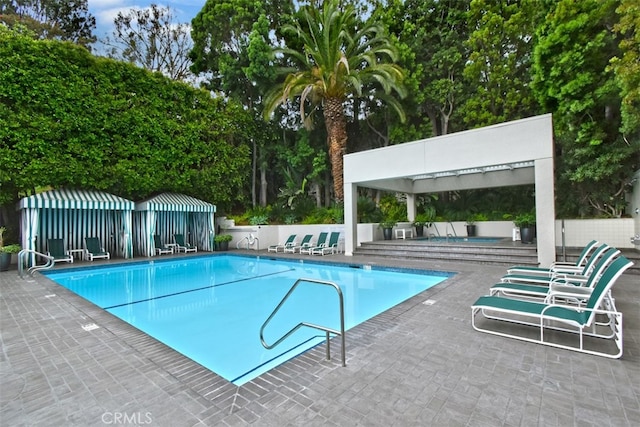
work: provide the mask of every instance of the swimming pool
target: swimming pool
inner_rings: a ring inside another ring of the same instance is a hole
[[[303,327],[272,350],[267,350],[260,344],[259,329],[298,278],[305,278],[333,282],[339,285],[344,295],[346,330],[439,283],[453,274],[445,272],[399,272],[395,270],[347,267],[308,262],[275,260],[266,258],[225,255],[208,255],[186,258],[47,272],[49,278],[211,370],[237,385],[241,385],[293,357],[325,341],[324,332]],[[332,287],[302,283],[265,330],[265,340],[272,344],[301,320],[339,330],[339,310],[337,293]]]

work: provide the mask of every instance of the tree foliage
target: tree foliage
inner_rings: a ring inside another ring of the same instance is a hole
[[[96,40],[92,33],[96,26],[95,18],[88,12],[88,0],[0,0],[0,22],[4,23],[11,28],[18,24],[27,27],[36,34],[39,38],[71,41],[87,47]]]
[[[309,120],[305,108],[322,108],[327,134],[327,142],[332,171],[335,199],[340,202],[343,198],[343,158],[347,144],[346,122],[344,109],[347,98],[371,97],[380,99],[395,109],[400,116],[404,117],[403,109],[392,93],[404,97],[405,91],[402,82],[404,75],[403,70],[393,62],[396,58],[396,51],[382,27],[373,20],[362,22],[357,19],[354,6],[349,4],[341,8],[338,0],[323,2],[322,10],[311,5],[303,7],[297,21],[282,30],[292,35],[293,47],[278,48],[276,52],[282,54],[289,60],[288,65],[279,71],[286,76],[284,82],[275,86],[265,97],[264,117],[269,117],[275,108],[291,99],[299,98],[302,122]]]
[[[431,135],[435,136],[449,133],[453,115],[462,102],[464,65],[468,56],[465,44],[468,35],[467,20],[469,1],[453,0],[411,0],[403,1],[397,0],[389,3],[384,18],[388,22],[392,32],[397,37],[401,59],[400,63],[407,71],[406,85],[410,88],[409,95],[403,102],[409,117],[409,122],[420,129],[422,123],[427,122],[431,127]],[[418,138],[425,138],[424,129]]]
[[[293,11],[293,2],[274,0],[265,1],[255,0],[208,0],[192,22],[192,37],[195,43],[189,57],[193,60],[192,70],[197,73],[209,73],[207,87],[212,90],[221,92],[236,99],[252,108],[261,99],[261,93],[257,85],[261,80],[266,80],[265,84],[270,84],[268,77],[273,71],[268,67],[271,49],[267,50],[263,44],[265,39],[272,43],[278,43],[277,33],[273,33]]]
[[[531,52],[534,40],[535,26],[540,15],[539,9],[544,3],[537,0],[524,0],[520,1],[508,0],[471,0],[469,15],[470,34],[466,43],[469,50],[464,71],[465,85],[469,94],[463,107],[463,119],[468,127],[479,127],[516,119],[533,115],[538,111],[536,103],[530,88],[530,77]]]
[[[141,9],[132,9],[125,13],[119,12],[114,20],[115,28],[113,33],[114,41],[106,41],[111,47],[109,56],[136,64],[148,70],[160,72],[172,79],[185,81],[194,79],[189,69],[191,64],[188,55],[193,45],[189,32],[189,26],[185,23],[178,23],[171,9],[152,4],[149,8]]]
[[[192,36],[195,43],[189,57],[193,60],[192,71],[204,75],[204,86],[209,89],[239,102],[255,114],[256,120],[260,120],[262,113],[262,97],[267,90],[275,84],[275,75],[271,54],[273,45],[281,43],[281,38],[278,30],[283,22],[291,17],[294,2],[278,0],[261,1],[257,0],[208,0],[202,9],[192,21]],[[267,176],[272,168],[275,158],[274,141],[282,141],[278,131],[270,132],[275,126],[256,133],[253,139],[252,166],[253,184],[250,189],[254,207],[258,200],[263,207],[267,205],[268,183]],[[269,182],[278,182],[272,178]]]
[[[128,198],[139,199],[160,191],[184,192],[223,206],[230,206],[238,200],[247,177],[249,131],[253,122],[240,105],[211,97],[207,92],[122,62],[92,56],[83,48],[55,41],[37,41],[0,27],[0,165],[0,194],[3,204],[42,187],[72,187],[105,190]]]
[[[615,73],[616,80],[621,90],[622,101],[621,108],[622,132],[626,139],[636,141],[640,138],[640,8],[635,0],[622,0],[616,11],[620,18],[614,29],[620,36],[620,54],[611,59],[612,67]]]
[[[629,174],[638,164],[639,141],[625,140],[620,132],[621,124],[621,106],[620,89],[612,72],[607,71],[611,59],[619,55],[619,41],[612,29],[617,19],[615,9],[618,2],[614,0],[587,0],[580,2],[561,0],[556,5],[538,31],[538,42],[535,49],[534,87],[537,98],[546,110],[554,112],[554,128],[556,141],[560,149],[560,173],[558,177],[561,186],[572,186],[578,197],[573,199],[573,203],[581,204],[603,214],[619,216],[625,207],[624,195]],[[575,209],[575,205],[566,208]]]
[[[398,64],[406,71],[404,83],[410,95],[398,103],[407,113],[407,123],[402,123],[377,96],[384,92],[378,89],[372,97],[345,96],[342,106],[348,143],[342,150],[358,151],[526,117],[547,112],[554,113],[557,188],[564,196],[558,200],[560,215],[620,215],[628,173],[638,168],[638,136],[640,125],[637,59],[640,51],[638,39],[638,8],[632,0],[589,0],[582,2],[563,0],[385,0],[335,1],[340,12],[351,8],[359,26],[370,17],[386,33],[397,50]],[[276,1],[259,4],[250,0],[209,1],[194,23],[194,32],[202,43],[194,51],[202,69],[215,73],[211,87],[248,105],[257,105],[273,82],[272,72],[278,65],[293,66],[287,73],[307,69],[322,49],[310,43],[305,53],[305,39],[301,35],[315,18],[293,13],[291,2],[279,2],[282,13],[275,17]],[[271,176],[281,185],[287,185],[283,173],[288,165],[281,154],[293,151],[301,139],[318,140],[317,127],[303,136],[292,121],[294,113],[311,107],[326,112],[329,102],[291,77],[286,101],[278,116],[272,124],[282,135],[262,145],[259,157],[264,165],[271,164]],[[329,2],[303,1],[294,4],[319,15]],[[266,57],[267,45],[277,48],[285,47],[300,54],[300,61],[285,51],[285,56]],[[608,11],[604,13],[587,13],[588,19],[573,11],[594,9]],[[317,67],[317,82],[331,68]],[[342,185],[333,171],[333,185],[337,194]],[[585,143],[593,137],[609,141],[605,144]],[[280,29],[294,27],[296,22],[301,23],[299,30],[286,33]],[[582,86],[586,75],[591,75],[595,84]],[[317,123],[331,124],[327,117],[318,117]],[[593,28],[603,28],[606,41]],[[284,145],[282,149],[272,150],[272,144]],[[281,27],[276,22],[294,24]],[[363,94],[371,87],[362,85]],[[513,196],[505,189],[505,198]]]
[[[189,55],[201,82],[219,98],[173,86],[168,81],[114,61],[95,60],[86,53],[50,44],[37,50],[21,37],[1,35],[10,44],[0,46],[0,163],[1,195],[6,201],[42,185],[87,185],[135,196],[159,187],[215,195],[215,203],[250,200],[263,206],[278,200],[281,190],[294,194],[306,210],[312,197],[330,207],[332,187],[342,192],[342,173],[332,172],[326,142],[336,166],[344,154],[549,112],[554,114],[555,159],[558,212],[561,216],[621,215],[630,175],[640,167],[640,35],[640,10],[634,0],[357,0],[353,1],[209,0],[192,23],[193,47]],[[361,34],[373,21],[377,30],[364,38],[370,43],[380,34],[390,34],[388,42],[395,49],[397,64],[406,71],[403,82],[409,96],[384,102],[386,95],[380,83],[352,77],[365,67],[335,55],[339,51],[321,47],[326,39],[305,40],[321,33],[310,30],[330,3],[338,14],[352,13],[345,36]],[[0,21],[27,35],[25,24],[39,37],[86,43],[96,22],[86,11],[87,0],[0,0]],[[319,88],[341,89],[332,78],[348,68],[344,98],[323,98],[323,93],[291,77],[272,101],[284,102],[267,125],[262,120],[265,95],[277,84],[281,66],[291,75],[306,71]],[[437,202],[454,208],[478,210],[481,201],[489,202],[488,194],[478,191],[444,195]],[[142,42],[127,31],[134,21],[120,21],[132,47],[156,40],[170,24],[159,16]],[[491,196],[513,208],[531,201],[529,191],[491,190]],[[302,129],[299,111],[320,111],[313,129]],[[395,105],[407,113],[406,124],[392,111]],[[221,181],[233,188],[234,192],[218,193]],[[379,195],[366,189],[362,193],[378,201]],[[336,117],[345,122],[331,128]],[[328,137],[338,129],[341,138]]]

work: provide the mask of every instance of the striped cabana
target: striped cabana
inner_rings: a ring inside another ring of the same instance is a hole
[[[129,258],[133,257],[132,232],[132,212],[135,206],[132,201],[105,192],[88,190],[56,189],[20,199],[19,206],[23,248],[46,253],[48,239],[64,239],[67,249],[81,249],[85,247],[84,241],[85,237],[98,237],[105,249],[115,256]],[[33,255],[29,263],[34,264]]]
[[[145,256],[155,256],[153,236],[158,233],[164,243],[174,243],[174,233],[183,234],[187,242],[198,247],[199,250],[212,251],[214,246],[213,242],[214,232],[214,216],[216,209],[214,205],[187,195],[171,193],[164,193],[136,203],[133,217],[134,229],[134,251],[136,255]]]

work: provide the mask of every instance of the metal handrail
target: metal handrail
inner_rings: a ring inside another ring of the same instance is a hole
[[[342,292],[339,286],[332,282],[318,280],[306,278],[300,278],[295,283],[263,324],[260,330],[260,339],[263,346],[267,349],[272,349],[278,345],[300,328],[304,326],[326,331],[326,358],[330,361],[330,333],[341,336],[342,342],[342,366],[346,367],[345,337],[344,314],[344,301]],[[267,325],[272,319],[299,284],[304,282],[313,283],[323,285],[332,286],[337,292],[339,297],[340,311],[340,332],[334,329],[313,324],[306,322],[300,322],[293,328],[271,345],[267,344],[264,338],[264,330]]]
[[[26,249],[22,249],[18,254],[18,271],[20,278],[24,278],[23,276],[24,274],[25,256],[29,254],[33,254],[45,258],[47,261],[47,263],[43,265],[35,265],[28,268],[27,272],[29,276],[33,276],[34,272],[38,271],[52,268],[55,264],[53,256],[47,255],[34,250]]]
[[[436,233],[436,234],[431,233],[432,238],[433,237],[436,237],[437,234],[437,237],[441,237],[441,235],[438,229],[436,224],[434,223],[433,222],[432,227],[435,229]]]
[[[453,224],[451,221],[448,221],[447,223],[446,232],[447,244],[448,242],[448,237],[458,237]],[[453,234],[452,236],[449,232],[448,234],[448,228],[450,224],[453,232]]]
[[[246,249],[249,250],[249,246],[253,246],[255,243],[257,246],[256,250],[259,250],[259,238],[250,233],[249,236],[246,236],[237,242],[236,247],[238,249],[240,249],[240,246],[242,242],[246,241]]]

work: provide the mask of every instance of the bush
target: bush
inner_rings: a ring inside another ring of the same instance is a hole
[[[5,253],[14,254],[20,252],[21,248],[22,247],[18,244],[12,244],[1,247],[0,248],[0,252]]]
[[[214,237],[214,242],[216,243],[229,242],[232,240],[232,236],[228,234],[219,234]]]
[[[528,213],[523,213],[516,216],[513,220],[514,223],[516,227],[530,227],[535,225],[536,224],[536,220],[535,213],[530,212]]]

